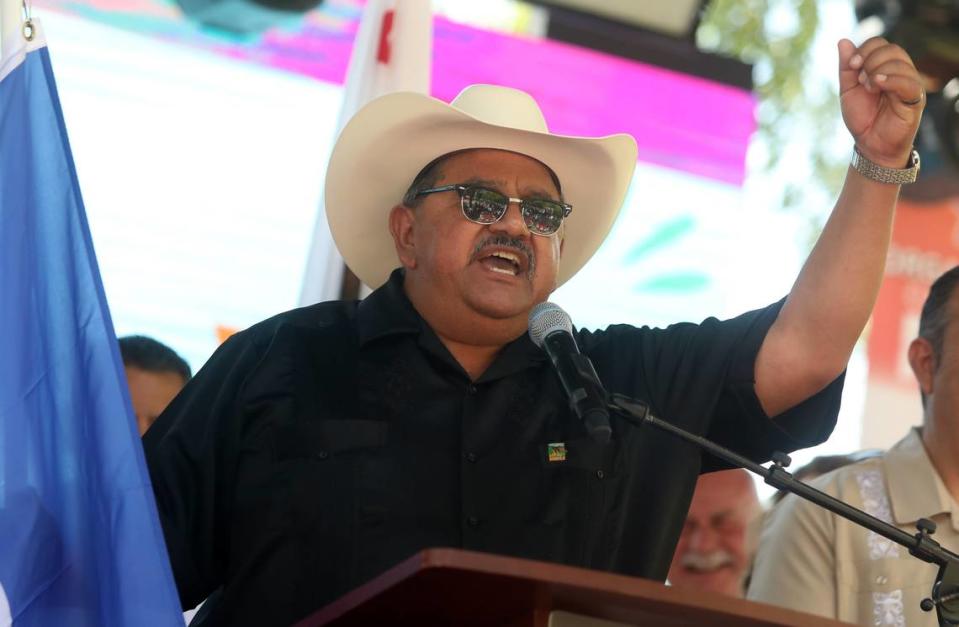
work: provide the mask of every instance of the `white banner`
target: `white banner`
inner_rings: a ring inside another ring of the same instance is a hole
[[[370,0],[366,5],[354,45],[347,74],[343,104],[337,124],[337,135],[349,119],[365,104],[376,97],[395,91],[413,91],[429,94],[432,40],[432,14],[430,0]],[[334,245],[325,214],[325,207],[321,207],[318,213],[308,257],[300,299],[301,306],[339,298],[344,263]],[[357,180],[358,185],[371,183]],[[383,227],[387,228],[385,217]]]

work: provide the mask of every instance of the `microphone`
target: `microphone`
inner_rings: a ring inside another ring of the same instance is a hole
[[[563,309],[551,302],[543,302],[534,307],[529,315],[529,335],[535,345],[544,349],[551,360],[569,400],[571,409],[583,423],[588,433],[594,440],[604,443],[610,442],[611,432],[606,393],[590,360],[580,353],[572,333],[571,319]]]

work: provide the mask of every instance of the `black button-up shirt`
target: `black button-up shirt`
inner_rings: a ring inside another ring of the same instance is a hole
[[[232,337],[214,355],[147,433],[144,444],[173,568],[184,607],[192,607],[215,591],[202,625],[284,625],[301,618],[424,547],[457,547],[664,579],[698,473],[719,463],[671,436],[612,418],[613,437],[608,446],[592,441],[571,412],[548,358],[524,335],[506,346],[479,380],[472,381],[405,297],[400,270],[363,302],[329,302],[281,314]],[[827,438],[835,422],[842,380],[774,420],[764,415],[754,391],[753,370],[756,354],[779,304],[728,320],[674,325],[662,330],[618,325],[599,332],[577,331],[579,348],[592,360],[607,389],[649,401],[654,414],[760,461],[775,451],[812,445]]]

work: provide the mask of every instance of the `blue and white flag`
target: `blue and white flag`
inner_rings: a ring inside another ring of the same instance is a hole
[[[48,54],[38,24],[32,41],[15,45],[5,36],[0,67],[0,626],[182,626],[183,622],[125,382],[125,378],[84,211]]]

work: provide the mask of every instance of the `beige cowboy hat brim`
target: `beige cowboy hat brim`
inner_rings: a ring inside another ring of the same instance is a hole
[[[420,169],[441,155],[469,148],[500,149],[528,155],[554,170],[562,186],[565,200],[574,207],[566,222],[563,251],[556,280],[561,285],[581,269],[603,242],[618,215],[635,168],[637,152],[635,140],[626,133],[598,138],[571,137],[549,134],[535,101],[523,92],[502,87],[479,85],[468,88],[450,104],[419,93],[399,92],[376,98],[359,111],[343,129],[333,149],[326,176],[325,195],[327,218],[335,242],[347,265],[364,283],[374,288],[384,284],[392,270],[400,265],[388,226],[389,211],[398,204]]]

